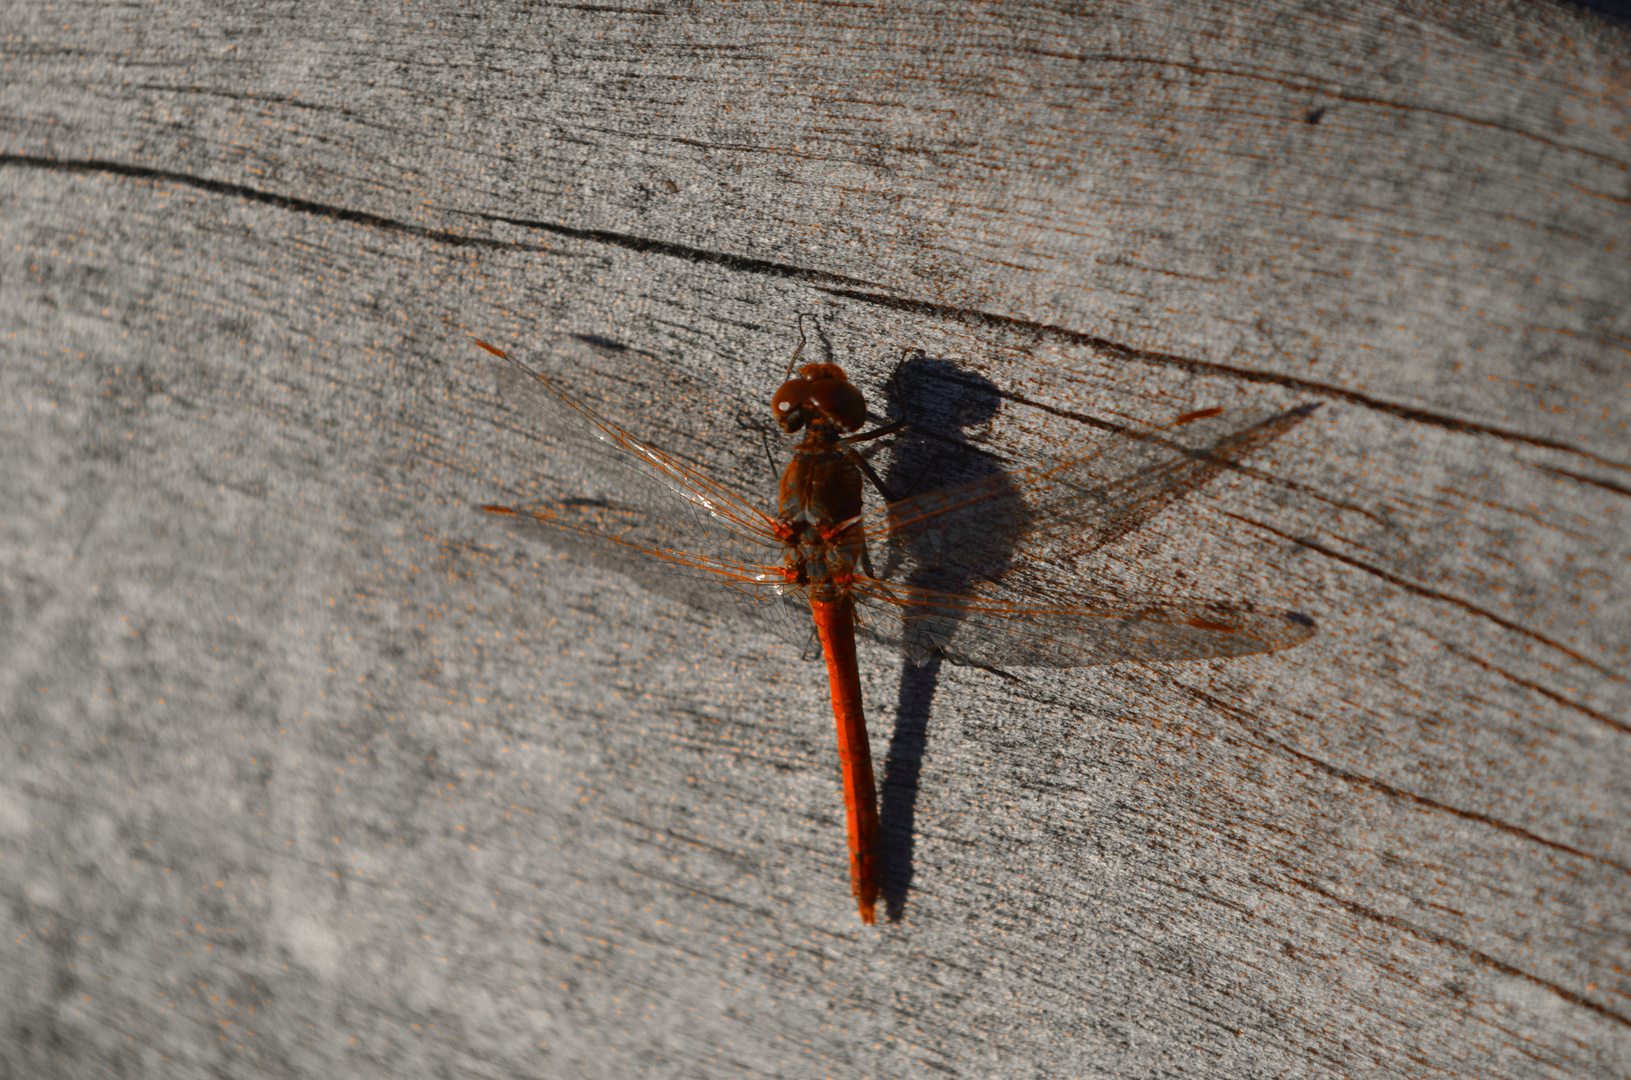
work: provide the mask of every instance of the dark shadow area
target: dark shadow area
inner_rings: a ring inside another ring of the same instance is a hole
[[[1626,0],[1565,0],[1565,5],[1589,10],[1606,21],[1623,26],[1631,25],[1631,3]]]
[[[1002,401],[995,385],[944,360],[918,355],[899,365],[886,386],[889,418],[906,420],[909,424],[897,438],[885,485],[895,500],[903,500],[970,481],[1001,476],[1003,468],[969,439],[967,431],[990,420],[998,413]],[[880,890],[889,922],[902,919],[914,872],[915,812],[922,762],[928,746],[928,725],[943,657],[928,644],[915,649],[909,644],[905,651],[894,728],[882,773],[878,846]],[[908,539],[914,561],[922,563],[903,583],[960,593],[966,590],[969,574],[946,569],[935,572],[933,553],[921,549],[946,541],[943,535],[921,534]],[[988,553],[980,575],[999,576],[1007,564],[1001,553]],[[992,513],[993,504],[1023,513],[1017,497],[986,501],[983,512]]]

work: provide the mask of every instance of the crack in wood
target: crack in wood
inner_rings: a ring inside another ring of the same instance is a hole
[[[456,246],[469,246],[495,249],[544,251],[548,248],[468,236],[416,226],[379,215],[266,191],[245,185],[168,170],[104,159],[59,159],[30,155],[3,153],[0,157],[0,167],[29,167],[59,172],[84,174],[103,173],[140,179],[162,180],[219,195],[238,198],[293,211],[419,237]]]
[[[1435,812],[1441,812],[1475,822],[1533,843],[1612,868],[1631,876],[1631,868],[1615,861],[1548,838],[1489,815],[1448,805],[1394,786],[1378,779],[1337,766],[1298,749],[1258,729],[1246,720],[1244,711],[1214,696],[1191,687],[1180,687],[1185,694],[1232,718],[1243,730],[1273,749],[1302,761],[1336,778],[1377,791],[1389,797],[1405,801]]]
[[[1559,693],[1480,658],[1452,643],[1437,639],[1443,648],[1469,662],[1548,699],[1626,734],[1631,734],[1631,725],[1572,700]]]
[[[1093,348],[1117,358],[1226,378],[1246,383],[1271,384],[1337,399],[1412,422],[1564,452],[1612,469],[1631,471],[1631,464],[1615,462],[1558,440],[1544,438],[1387,401],[1333,384],[1132,347],[1088,333],[972,309],[907,299],[849,288],[822,288],[828,295],[969,325],[1021,331],[1040,340]],[[80,173],[103,173],[174,182],[214,193],[420,237],[449,245],[543,252],[549,248],[424,228],[381,216],[184,173],[102,159],[56,159],[31,155],[0,154],[0,167],[19,166]],[[471,217],[543,231],[570,238],[600,242],[643,253],[662,254],[695,262],[804,281],[881,289],[877,283],[785,263],[750,258],[606,230],[576,228],[555,223],[483,213],[469,213]]]
[[[1215,76],[1266,83],[1291,91],[1315,94],[1348,103],[1410,113],[1444,117],[1475,127],[1487,128],[1532,141],[1561,152],[1579,154],[1617,167],[1622,171],[1631,170],[1631,163],[1610,155],[1566,144],[1506,123],[1476,117],[1452,110],[1400,102],[1372,95],[1363,95],[1344,90],[1335,82],[1322,86],[1311,82],[1235,69],[1205,66],[1157,56],[1119,56],[1111,54],[1075,55],[1032,49],[1031,53],[1087,62],[1169,68],[1200,75]],[[1593,195],[1620,203],[1631,203],[1631,198],[1592,190]]]
[[[1407,933],[1456,952],[1506,975],[1524,980],[1549,991],[1566,1001],[1597,1013],[1626,1027],[1631,1027],[1631,1019],[1566,988],[1474,948],[1446,935],[1338,896],[1308,881],[1290,876],[1291,881],[1337,904],[1355,915]]]
[[[1376,577],[1420,597],[1451,604],[1488,620],[1501,627],[1545,645],[1619,683],[1627,681],[1624,677],[1578,652],[1537,632],[1462,598],[1412,582],[1385,569],[1346,555],[1306,537],[1298,537],[1262,522],[1226,514],[1309,550],[1315,551]]]

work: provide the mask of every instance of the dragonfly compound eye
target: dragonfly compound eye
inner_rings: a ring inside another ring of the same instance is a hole
[[[834,364],[811,364],[801,369],[799,378],[787,380],[772,398],[772,410],[777,423],[785,431],[794,432],[822,417],[847,432],[854,431],[864,423],[866,410],[864,396]]]

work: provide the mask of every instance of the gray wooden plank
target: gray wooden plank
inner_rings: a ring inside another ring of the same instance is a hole
[[[969,1076],[1619,1076],[1627,1074],[1627,539],[1627,33],[1587,13],[1535,5],[1119,8],[810,5],[349,10],[311,5],[233,9],[183,3],[152,11],[85,4],[6,10],[0,235],[6,577],[0,599],[0,886],[5,889],[7,1058],[16,1075]],[[798,310],[817,313],[839,359],[876,399],[904,348],[917,348],[1002,391],[1002,411],[969,434],[1015,462],[1209,405],[1324,408],[1262,454],[1079,568],[1107,587],[1276,602],[1313,614],[1321,634],[1294,652],[1241,660],[1064,671],[909,670],[885,650],[863,648],[864,689],[881,771],[893,920],[865,930],[853,915],[823,674],[784,642],[508,532],[472,509],[573,482],[501,400],[471,334],[563,370],[628,420],[746,482],[770,471],[746,428],[782,375]],[[629,346],[598,373],[555,346],[569,332]]]

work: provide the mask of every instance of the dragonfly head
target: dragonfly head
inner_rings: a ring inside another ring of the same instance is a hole
[[[812,363],[800,368],[797,377],[788,380],[778,390],[772,400],[772,413],[783,432],[795,432],[806,426],[822,421],[835,425],[845,432],[856,431],[865,422],[866,406],[862,392],[851,383],[841,368],[831,363]]]

